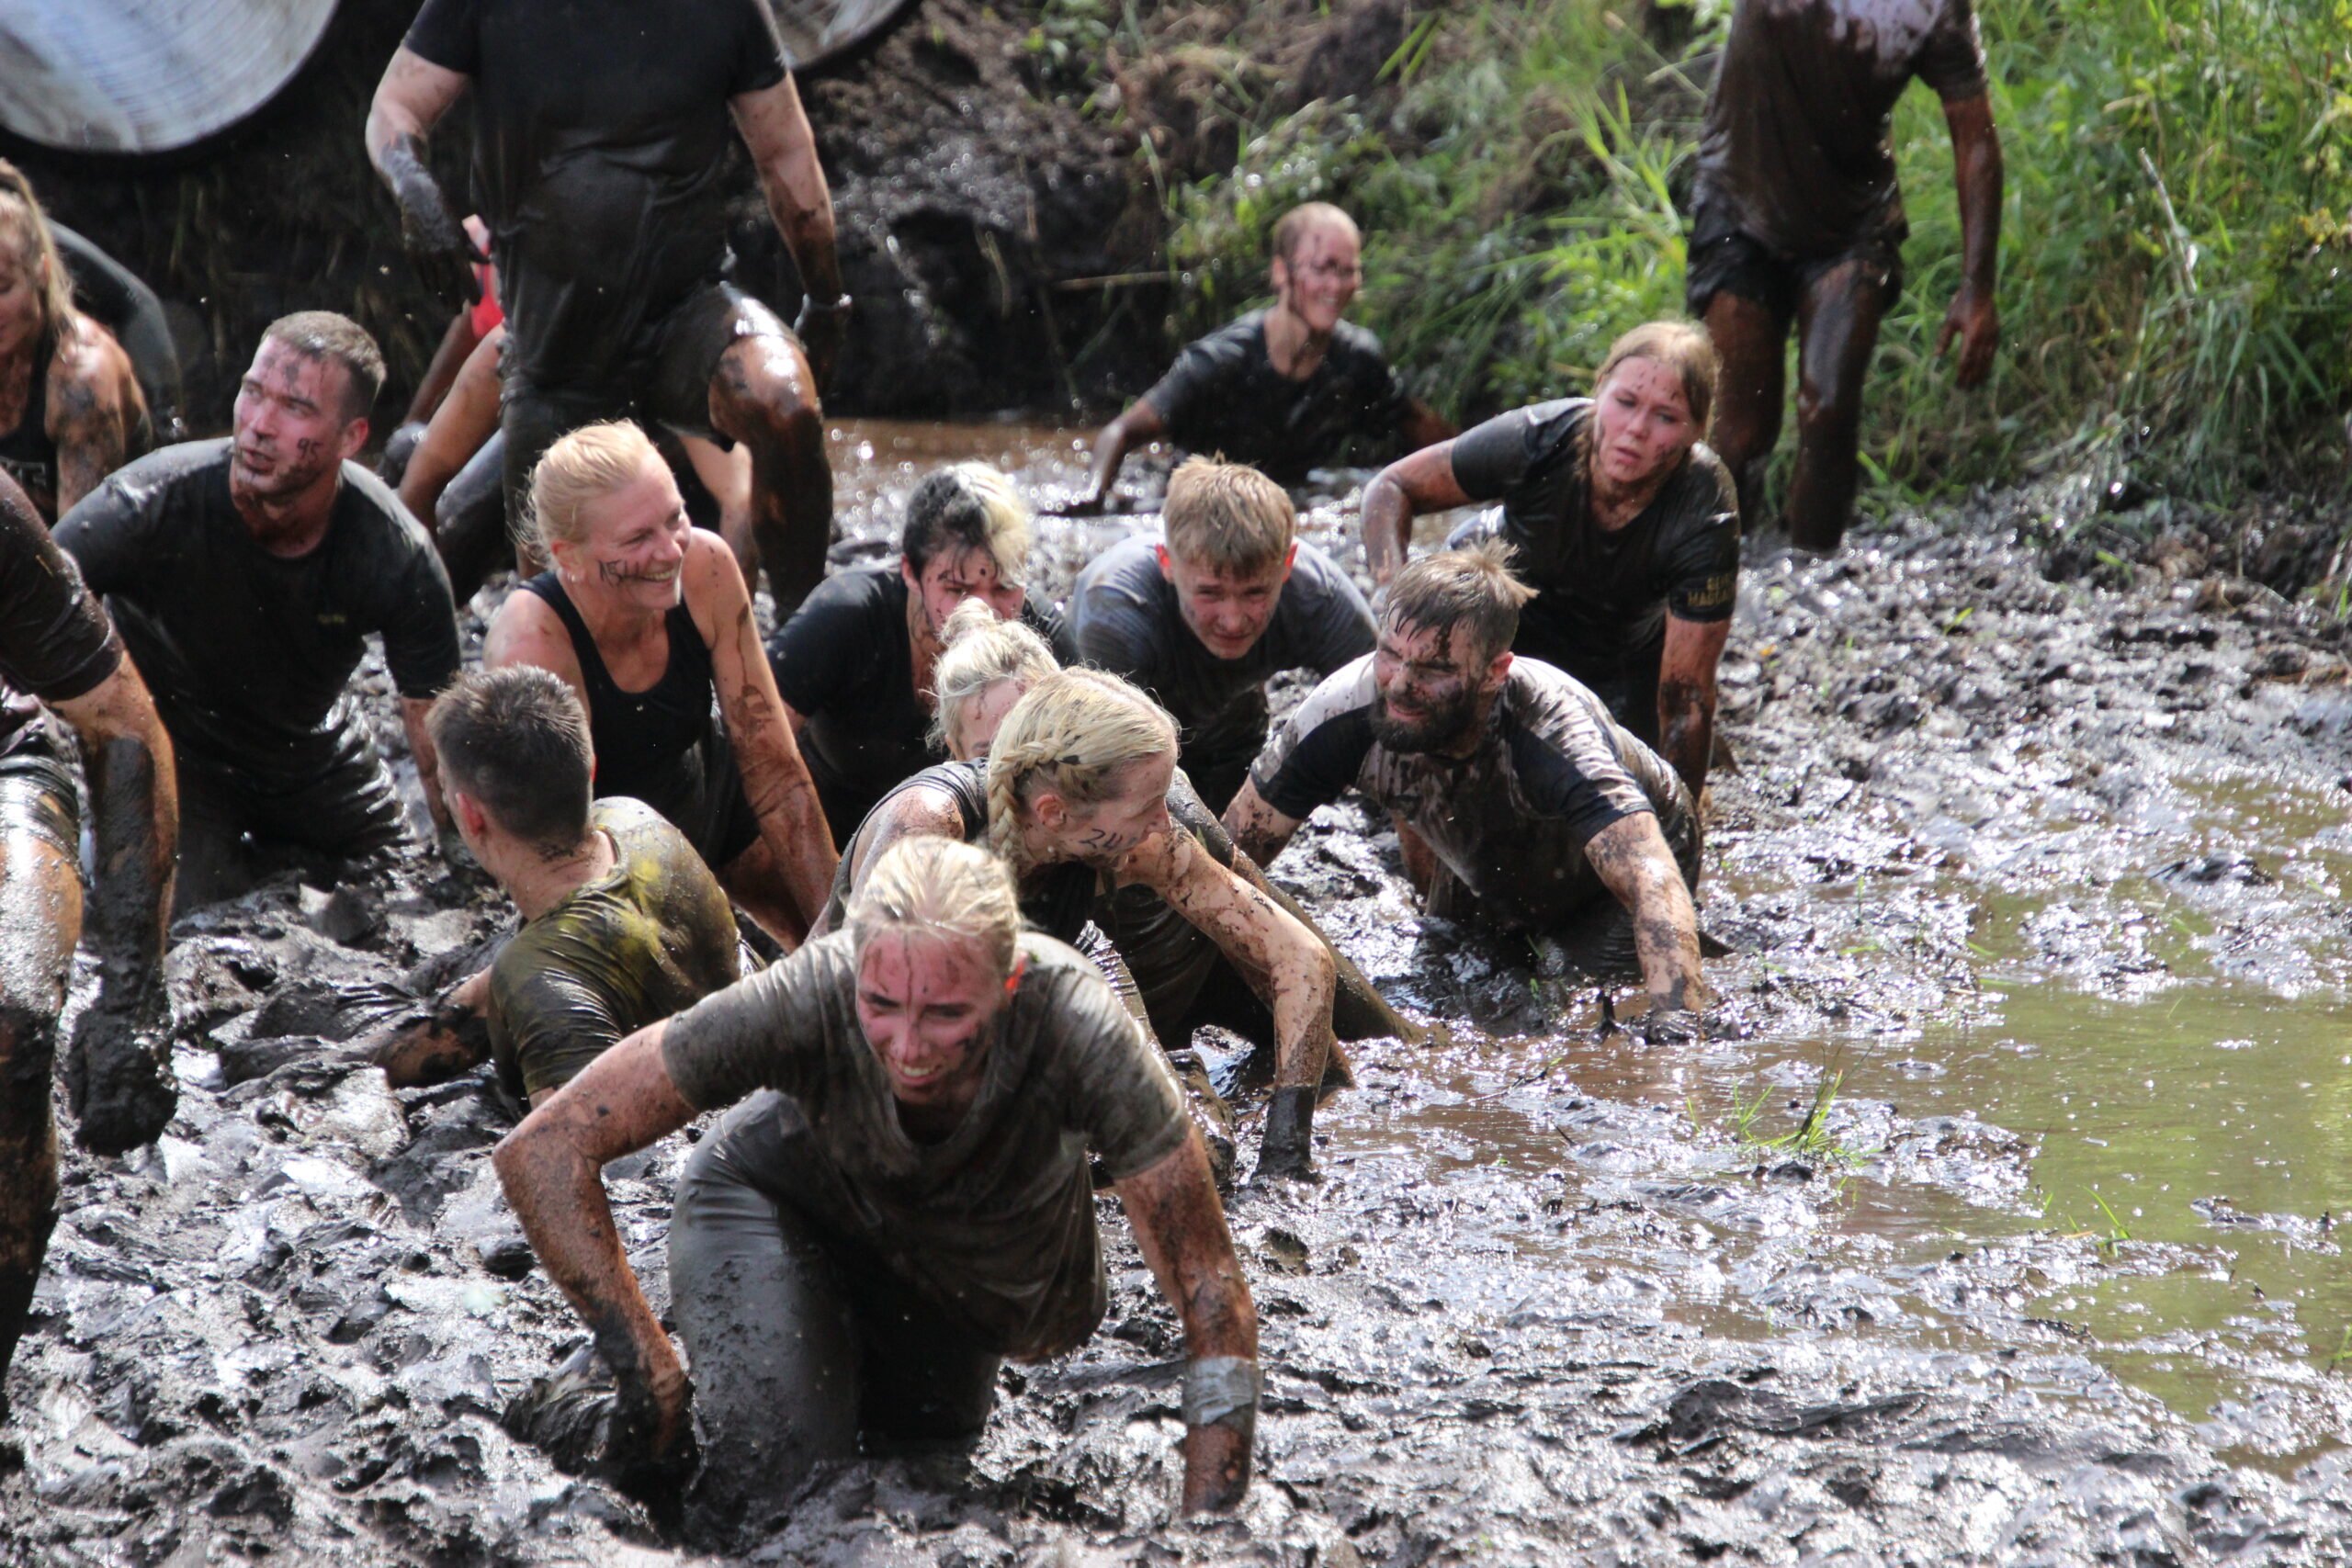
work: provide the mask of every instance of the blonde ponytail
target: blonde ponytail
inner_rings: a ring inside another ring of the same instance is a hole
[[[1085,667],[1057,671],[1038,682],[1007,716],[992,744],[987,776],[990,845],[1015,872],[1024,869],[1020,852],[1019,807],[1039,787],[1048,788],[1075,805],[1093,804],[1112,797],[1118,771],[1136,761],[1175,752],[1178,729],[1171,716],[1140,690],[1116,676]]]
[[[1023,694],[1059,667],[1050,648],[1039,635],[1021,622],[1000,620],[985,603],[970,599],[953,611],[941,631],[944,646],[933,674],[937,711],[929,735],[934,749],[952,750],[964,706],[1002,682],[1017,682]]]

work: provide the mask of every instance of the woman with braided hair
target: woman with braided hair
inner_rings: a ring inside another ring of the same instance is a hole
[[[892,844],[911,837],[938,836],[988,843],[1015,874],[1023,917],[1035,928],[1076,944],[1091,921],[1106,932],[1136,980],[1152,1025],[1163,1042],[1183,1044],[1196,1021],[1244,1021],[1219,1003],[1232,988],[1249,992],[1258,1009],[1257,1043],[1273,1046],[1273,1086],[1258,1168],[1262,1176],[1309,1174],[1312,1111],[1323,1085],[1349,1082],[1347,1064],[1333,1037],[1333,1001],[1344,961],[1236,849],[1176,765],[1177,728],[1170,716],[1125,680],[1090,669],[1068,669],[1038,679],[996,728],[986,763],[952,762],[915,774],[876,806],[847,847],[823,927],[836,929],[869,866]],[[1405,1033],[1408,1027],[1351,972],[1347,990],[1351,1037]]]

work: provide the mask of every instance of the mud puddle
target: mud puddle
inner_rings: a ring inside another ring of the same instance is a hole
[[[2102,594],[2052,583],[2008,537],[2037,503],[2015,496],[1863,540],[1838,564],[1753,560],[1724,684],[1736,769],[1714,784],[1703,918],[1736,952],[1710,964],[1724,998],[1713,1040],[1649,1049],[1607,1022],[1634,1003],[1414,914],[1387,834],[1355,804],[1321,812],[1278,868],[1376,979],[1433,1025],[1435,1046],[1367,1045],[1358,1089],[1326,1109],[1317,1186],[1235,1192],[1229,1209],[1261,1312],[1269,1388],[1258,1483],[1238,1521],[1175,1522],[1178,1331],[1107,1203],[1113,1308],[1079,1356],[1015,1371],[967,1473],[875,1461],[834,1478],[754,1561],[838,1564],[1800,1562],[2336,1562],[2352,1559],[2345,1336],[2352,1298],[2333,1222],[2348,1209],[2344,879],[2352,856],[2337,805],[2352,701],[2325,637],[2260,594]],[[421,861],[387,890],[268,888],[175,932],[184,1107],[164,1143],[124,1161],[67,1156],[62,1223],[0,1431],[0,1562],[683,1562],[636,1507],[505,1435],[505,1404],[582,1342],[501,1201],[485,1156],[510,1121],[478,1079],[402,1095],[327,1059],[334,1043],[444,982],[508,912]],[[998,460],[1045,505],[1084,483],[1084,432],[854,423],[833,433],[848,559],[886,554],[905,492],[940,459]],[[676,1138],[611,1173],[616,1216],[656,1305]],[[1041,520],[1038,591],[1058,598],[1080,561],[1137,520]],[[1351,560],[1344,475],[1307,506],[1306,534]]]

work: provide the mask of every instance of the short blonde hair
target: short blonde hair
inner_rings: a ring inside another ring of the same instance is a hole
[[[1024,693],[1060,667],[1052,650],[1038,634],[1019,621],[999,620],[986,604],[967,600],[950,615],[942,631],[945,647],[935,666],[933,682],[937,709],[930,737],[935,748],[953,752],[964,706],[1000,682],[1015,682]]]
[[[1696,429],[1703,435],[1707,429],[1718,380],[1718,359],[1710,337],[1702,328],[1688,320],[1669,319],[1648,322],[1630,330],[1613,342],[1593,382],[1596,396],[1620,365],[1635,358],[1649,361],[1672,371],[1680,381],[1688,412]]]
[[[1288,554],[1295,538],[1295,510],[1284,489],[1253,468],[1195,457],[1183,462],[1170,478],[1162,511],[1167,547],[1170,556],[1222,571],[1254,574],[1278,565]]]
[[[1299,246],[1310,231],[1327,226],[1339,229],[1361,243],[1361,232],[1352,217],[1343,209],[1330,203],[1317,201],[1303,204],[1287,211],[1275,224],[1271,233],[1271,250],[1273,257],[1290,265]]]
[[[1041,784],[1076,804],[1093,804],[1112,797],[1116,773],[1135,761],[1177,751],[1178,731],[1174,719],[1148,695],[1120,677],[1086,667],[1057,670],[1032,687],[1007,716],[993,743],[987,773],[990,841],[1007,863],[1019,867],[1019,807]]]
[[[661,454],[644,432],[630,421],[612,421],[586,424],[569,433],[554,443],[534,467],[531,482],[531,528],[542,549],[552,555],[554,544],[578,545],[585,538],[584,508],[640,479],[648,464],[662,465]]]
[[[867,872],[847,908],[846,925],[854,952],[861,958],[875,937],[889,933],[975,942],[987,953],[999,976],[1010,975],[1016,958],[1021,915],[1013,882],[1004,863],[982,848],[954,839],[920,835],[891,845]]]
[[[928,475],[910,496],[901,538],[902,555],[918,579],[935,557],[951,549],[959,554],[975,549],[985,552],[995,565],[1000,581],[1009,586],[1023,586],[1031,542],[1031,510],[1005,475],[985,463],[965,462]]]

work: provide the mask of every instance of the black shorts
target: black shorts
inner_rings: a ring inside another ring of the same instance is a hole
[[[1908,226],[1897,211],[1891,223],[1843,249],[1813,258],[1786,256],[1742,229],[1728,204],[1702,190],[1694,195],[1686,273],[1686,310],[1692,318],[1702,320],[1715,294],[1726,292],[1761,305],[1783,321],[1793,320],[1804,293],[1819,276],[1858,257],[1876,273],[1881,288],[1889,299],[1899,292],[1905,280],[1901,249]]]

